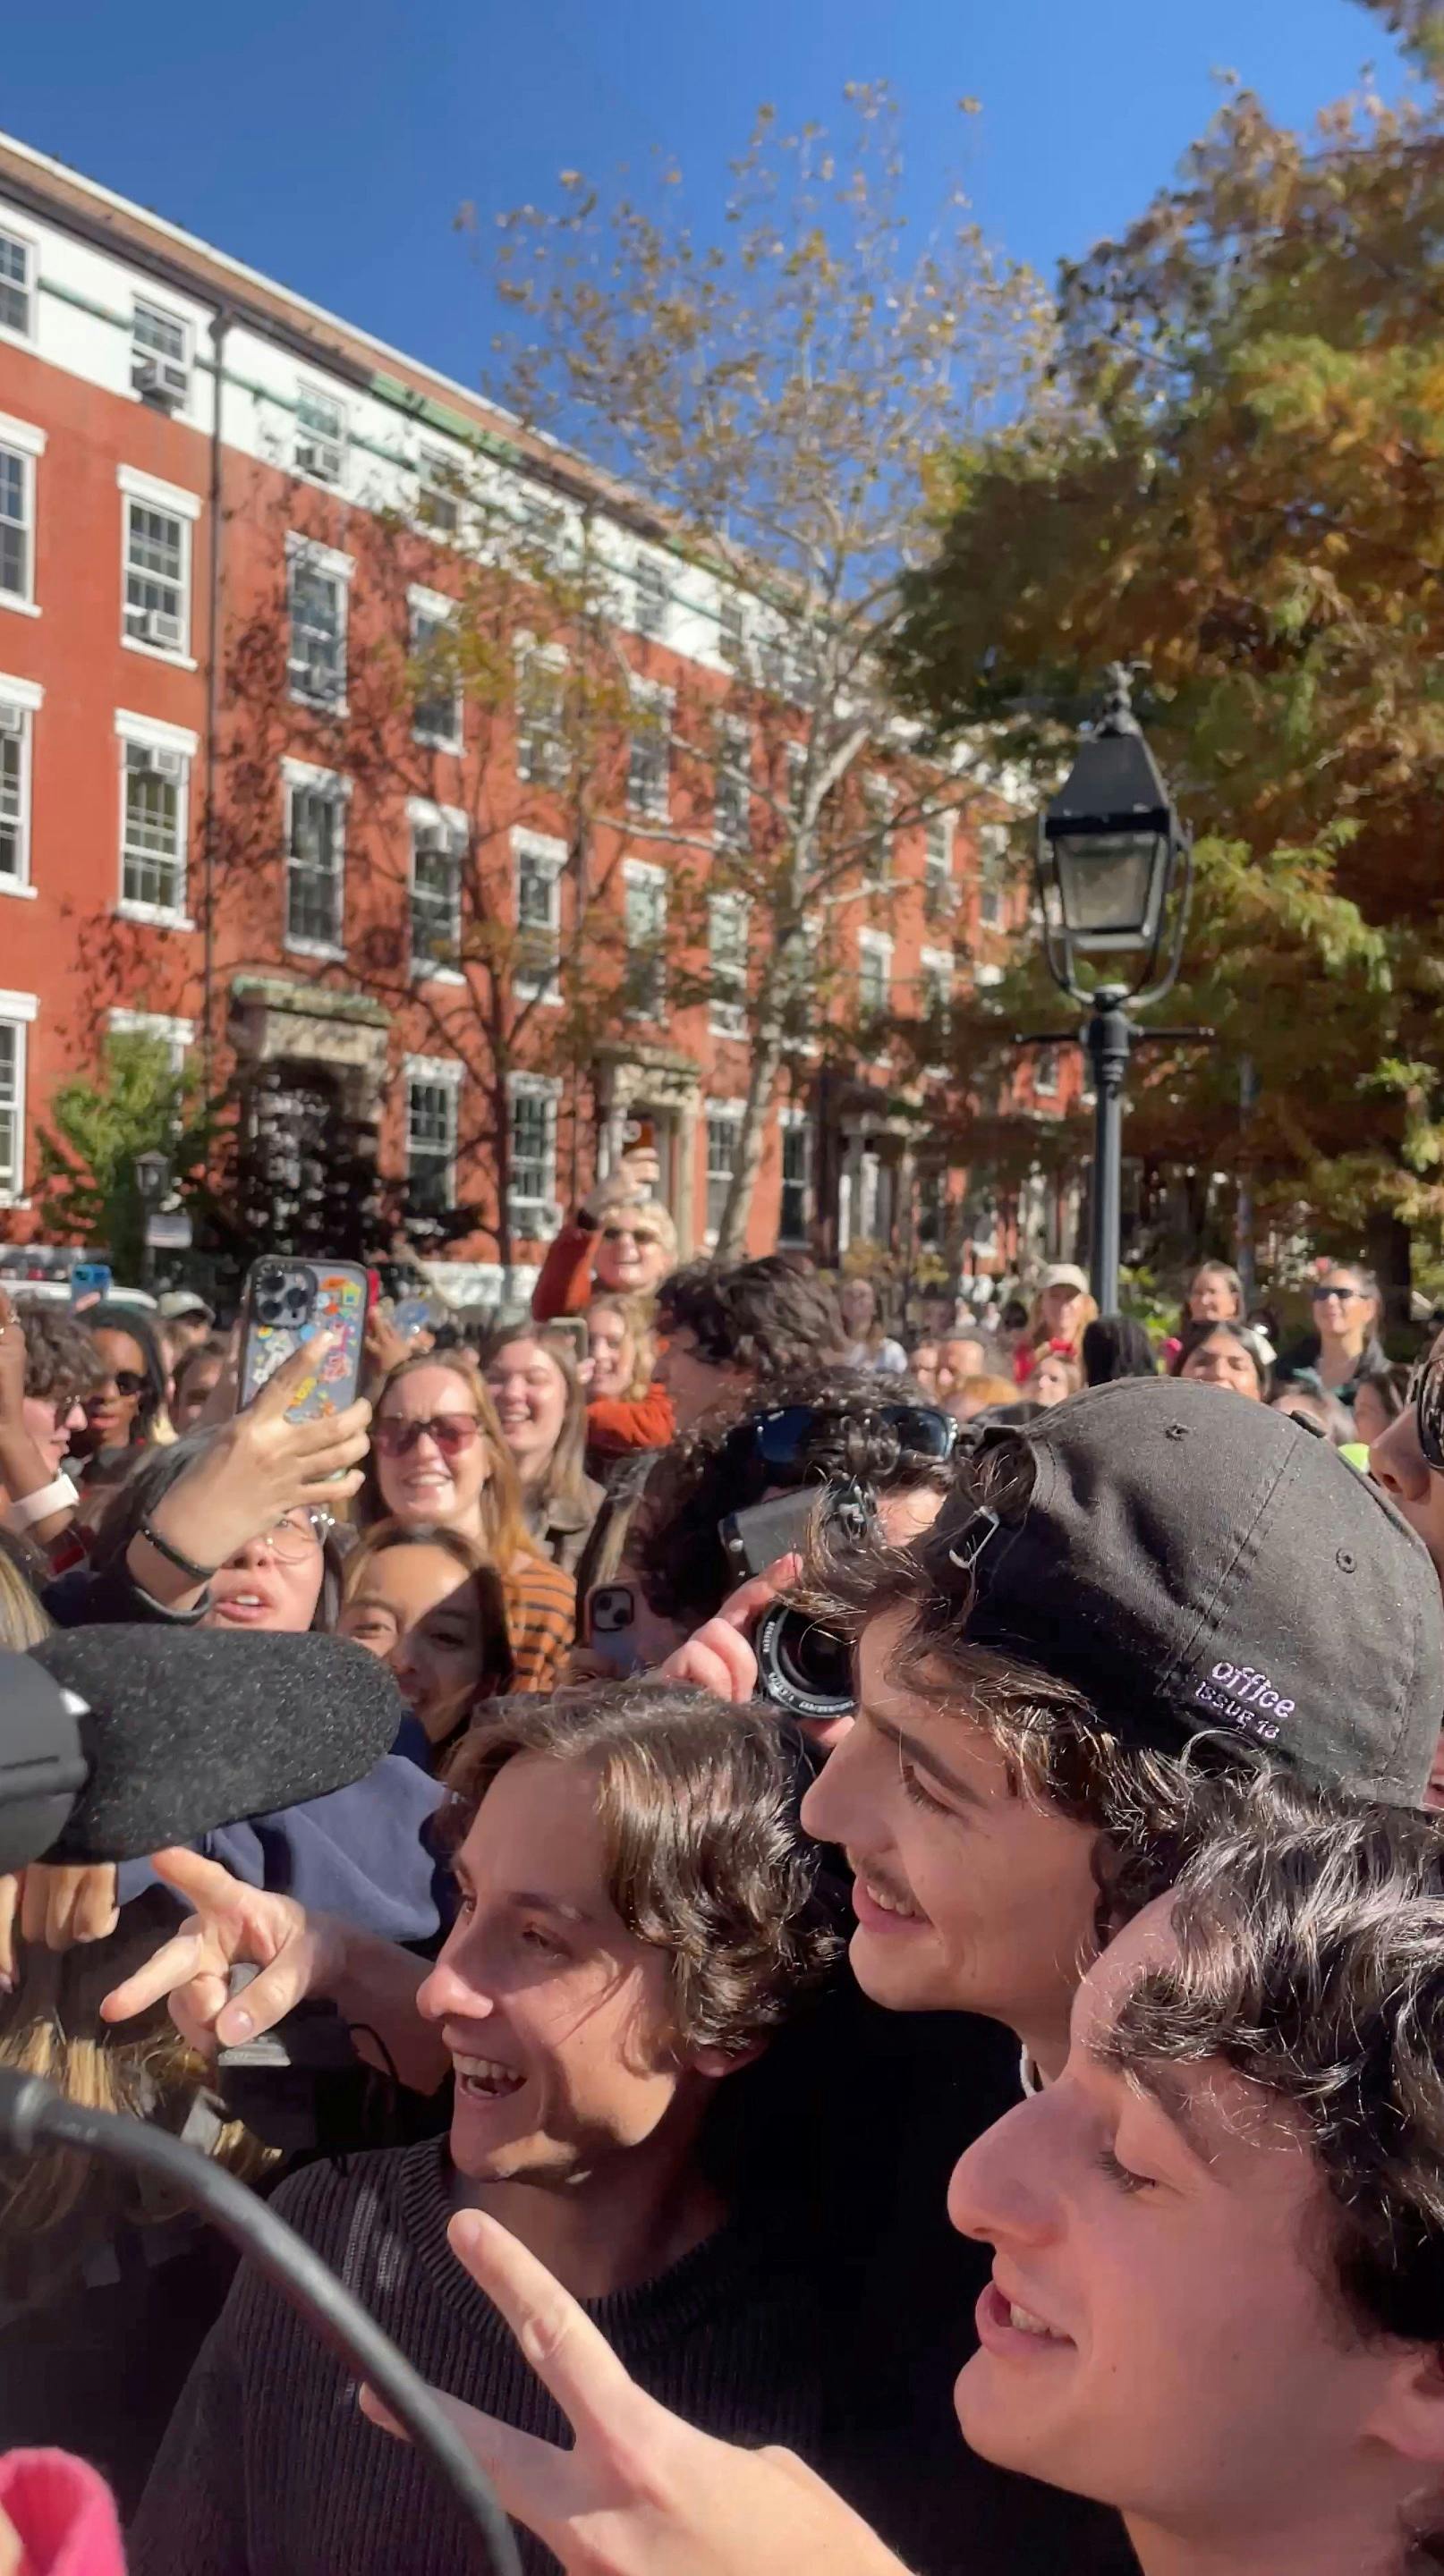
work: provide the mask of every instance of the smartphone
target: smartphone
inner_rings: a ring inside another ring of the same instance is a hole
[[[83,1298],[107,1299],[111,1293],[113,1274],[110,1265],[97,1262],[78,1262],[73,1265],[69,1280],[69,1302],[72,1308]]]
[[[624,1124],[622,1134],[624,1149],[629,1152],[656,1151],[656,1135],[655,1122],[651,1117],[629,1118]]]
[[[358,1394],[363,1366],[363,1344],[370,1294],[367,1272],[357,1264],[265,1256],[250,1268],[243,1293],[238,1408],[243,1410],[310,1333],[328,1327],[337,1338],[316,1374],[304,1381],[286,1414],[294,1421],[314,1419],[345,1409]]]

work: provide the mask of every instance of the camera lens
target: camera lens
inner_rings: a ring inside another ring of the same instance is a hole
[[[781,1602],[772,1604],[759,1622],[755,1638],[761,1696],[801,1720],[827,1720],[850,1714],[855,1706],[850,1651],[847,1641],[819,1623],[810,1613]]]

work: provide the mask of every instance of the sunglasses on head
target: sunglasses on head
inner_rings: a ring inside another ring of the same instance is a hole
[[[1416,1363],[1410,1373],[1407,1400],[1413,1405],[1420,1448],[1429,1470],[1444,1476],[1444,1353],[1436,1357],[1425,1357]]]
[[[146,1391],[147,1380],[144,1374],[123,1367],[109,1373],[108,1382],[113,1383],[119,1395],[127,1398],[138,1397]],[[88,1401],[94,1402],[101,1399],[93,1395]]]
[[[753,1425],[754,1454],[774,1478],[798,1474],[806,1466],[808,1450],[820,1428],[830,1427],[830,1418],[810,1406],[782,1406]],[[893,1432],[901,1456],[939,1463],[950,1458],[957,1444],[959,1426],[952,1416],[935,1407],[895,1405],[880,1407],[872,1418]]]
[[[373,1423],[372,1436],[377,1451],[391,1457],[406,1455],[424,1435],[429,1436],[444,1457],[453,1458],[472,1446],[481,1433],[477,1416],[467,1413],[447,1413],[424,1418],[382,1416]]]

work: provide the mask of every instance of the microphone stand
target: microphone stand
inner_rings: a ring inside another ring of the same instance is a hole
[[[303,2240],[228,2171],[167,2133],[138,2120],[81,2107],[41,2080],[0,2067],[0,2143],[25,2155],[42,2141],[78,2149],[126,2170],[156,2177],[201,2211],[296,2307],[314,2331],[377,2391],[482,2539],[489,2576],[523,2576],[515,2538],[491,2483],[416,2371],[355,2298]]]

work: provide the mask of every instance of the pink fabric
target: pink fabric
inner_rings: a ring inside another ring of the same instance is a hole
[[[92,2466],[59,2449],[34,2449],[0,2454],[0,2508],[13,2526],[24,2550],[19,2576],[125,2576],[125,2559],[115,2504],[106,2483]]]

